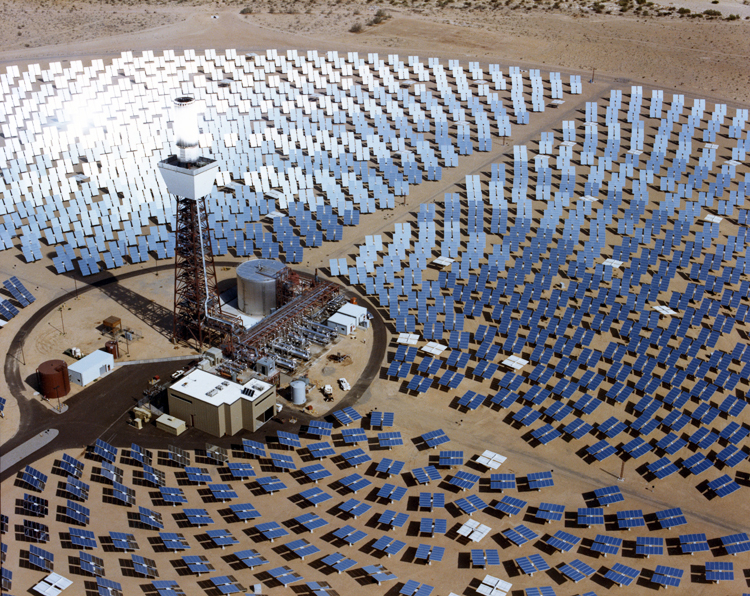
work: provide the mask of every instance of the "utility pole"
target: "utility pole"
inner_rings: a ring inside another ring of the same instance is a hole
[[[24,346],[27,334],[24,330],[19,333],[19,337],[21,341],[20,350],[22,359],[22,363],[25,367],[26,364],[25,359]],[[16,360],[18,360],[17,355],[16,356]]]
[[[58,311],[59,310],[61,317],[62,330],[62,334],[65,335],[64,323],[63,316],[63,311],[65,304],[63,304],[59,307]]]
[[[624,482],[625,461],[622,461],[621,469],[620,474],[618,478],[618,481]]]
[[[130,355],[129,350],[129,344],[128,335],[125,333],[122,334],[125,339],[126,345],[127,354],[128,356]],[[119,343],[120,339],[118,338],[117,340],[119,345]]]

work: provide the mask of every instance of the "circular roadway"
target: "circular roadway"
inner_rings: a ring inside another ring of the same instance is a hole
[[[165,379],[178,365],[174,362],[156,362],[118,367],[104,379],[92,385],[66,401],[68,411],[60,415],[23,395],[24,383],[18,361],[15,356],[22,348],[26,339],[40,322],[60,305],[75,298],[76,292],[72,291],[45,304],[24,323],[13,338],[6,354],[4,373],[11,393],[18,402],[20,422],[18,431],[14,437],[3,445],[3,452],[7,453],[34,438],[43,429],[53,429],[59,432],[56,439],[11,465],[0,474],[0,482],[18,472],[23,466],[57,450],[89,446],[99,437],[116,446],[129,446],[133,441],[146,448],[163,448],[166,443],[189,449],[204,449],[207,442],[230,448],[236,447],[239,438],[254,436],[258,438],[267,433],[268,424],[255,433],[244,431],[232,437],[217,438],[192,428],[179,437],[169,436],[150,425],[138,430],[121,422],[140,398],[132,389],[144,387],[156,374]],[[372,316],[373,346],[367,363],[361,375],[338,405],[341,408],[354,405],[368,389],[380,369],[387,348],[387,332],[385,323],[377,310],[362,295],[357,295],[358,302],[367,308]],[[174,269],[172,263],[124,273],[118,276],[110,274],[78,290],[78,294],[84,293],[139,276]],[[294,425],[285,424],[285,430],[298,429],[313,418],[307,413],[298,413]],[[216,266],[235,266],[234,261],[216,261]],[[92,417],[92,401],[96,402],[96,415]],[[280,425],[280,419],[274,418],[271,423]]]

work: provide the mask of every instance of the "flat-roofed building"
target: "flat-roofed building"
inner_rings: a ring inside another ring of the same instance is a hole
[[[95,350],[94,352],[73,363],[68,366],[68,373],[70,381],[83,387],[105,375],[112,370],[114,363],[114,358],[112,354],[101,350]]]
[[[327,319],[327,326],[343,336],[351,333],[354,333],[357,327],[357,322],[355,318],[336,312]]]
[[[172,385],[168,390],[169,415],[185,421],[189,427],[193,427],[215,436],[233,435],[242,430],[255,431],[274,416],[276,403],[276,390],[274,385],[253,378],[243,385],[199,369],[196,369]]]
[[[368,311],[365,307],[348,302],[339,308],[337,312],[351,317],[355,319],[358,326],[366,328],[369,327],[369,315]]]

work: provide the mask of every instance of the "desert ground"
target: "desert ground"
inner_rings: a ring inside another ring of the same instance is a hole
[[[125,470],[124,483],[136,491],[136,504],[161,512],[165,531],[183,532],[192,548],[187,554],[205,554],[216,569],[203,578],[190,575],[177,554],[164,550],[156,535],[133,519],[136,509],[111,502],[111,487],[95,478],[101,462],[87,457],[85,445],[63,451],[86,463],[83,480],[90,484],[91,529],[104,547],[92,553],[103,558],[108,578],[121,583],[125,594],[153,594],[152,581],[133,573],[129,555],[105,546],[110,530],[136,534],[140,555],[155,560],[162,579],[175,579],[188,594],[217,594],[205,578],[232,574],[245,590],[259,583],[264,593],[281,594],[290,591],[267,576],[268,569],[287,564],[309,581],[328,581],[340,595],[396,594],[409,578],[435,587],[435,594],[472,596],[487,573],[513,583],[512,596],[536,586],[553,586],[557,594],[608,593],[618,588],[602,576],[617,561],[643,571],[627,593],[650,594],[659,588],[650,580],[658,564],[685,570],[678,593],[707,595],[740,594],[750,590],[747,558],[726,556],[717,538],[748,530],[748,459],[737,470],[743,488],[724,499],[712,498],[701,478],[679,473],[655,482],[640,470],[642,462],[627,460],[622,481],[619,457],[593,463],[578,454],[584,443],[560,440],[544,447],[533,442],[497,408],[466,412],[455,408],[456,395],[436,389],[416,397],[384,373],[396,348],[394,328],[389,326],[388,354],[383,371],[355,407],[363,416],[374,409],[393,412],[405,445],[388,451],[377,448],[377,431],[364,424],[369,442],[363,446],[374,462],[352,470],[337,457],[322,463],[333,475],[318,485],[334,498],[315,510],[296,495],[312,485],[298,473],[278,472],[266,458],[251,462],[258,476],[279,475],[289,488],[273,496],[264,494],[253,481],[233,481],[225,469],[206,462],[200,449],[189,452],[196,464],[209,468],[214,482],[228,481],[239,494],[234,503],[251,502],[264,517],[244,525],[227,513],[227,505],[207,497],[205,486],[188,484],[181,470],[165,464],[162,456],[172,437],[144,434],[168,486],[181,486],[192,507],[205,508],[216,523],[210,529],[228,528],[240,544],[221,551],[207,541],[206,529],[190,527],[181,512],[160,502],[157,490],[140,482],[140,470],[126,457],[130,444],[120,444],[117,465]],[[252,51],[289,48],[390,53],[470,60],[575,73],[594,78],[576,104],[608,97],[610,89],[641,85],[741,108],[750,102],[748,6],[742,3],[690,1],[658,6],[606,3],[440,3],[177,3],[61,2],[5,1],[0,6],[0,66],[118,57],[122,51],[204,48]],[[82,294],[38,322],[24,343],[23,353],[10,354],[25,381],[23,397],[49,409],[57,404],[41,402],[34,383],[35,365],[75,345],[86,352],[102,347],[101,319],[114,314],[142,335],[122,361],[197,355],[195,348],[173,344],[169,335],[172,283],[169,269],[156,269],[154,262],[123,267],[116,274],[141,273],[123,282],[121,294],[86,287],[93,279],[56,275],[49,258],[27,265],[15,250],[0,252],[1,276],[21,275],[38,301],[1,329],[2,338],[12,338],[38,308],[78,288]],[[550,110],[504,145],[496,142],[493,151],[465,158],[439,182],[423,184],[392,211],[364,216],[359,227],[347,228],[342,242],[307,251],[301,270],[327,269],[329,258],[350,255],[366,235],[392,233],[396,222],[414,222],[420,203],[441,201],[445,192],[462,192],[466,174],[478,174],[487,182],[491,163],[512,162],[512,145],[537,142],[540,132],[556,125],[560,114]],[[50,477],[43,497],[50,499],[50,514],[40,521],[50,526],[51,541],[39,546],[55,553],[55,570],[76,583],[63,594],[95,593],[94,578],[80,573],[77,550],[67,540],[71,523],[62,512],[66,501],[57,464],[61,450],[29,463]],[[27,591],[46,574],[27,564],[29,544],[18,530],[23,514],[18,503],[29,490],[14,475],[2,482],[2,513],[10,517],[9,532],[1,536],[9,551],[4,567],[13,570],[13,593]],[[476,487],[463,494],[447,482],[457,470],[442,468],[443,482],[418,487],[408,470],[435,463],[437,451],[426,449],[419,436],[441,427],[451,439],[444,448],[463,451],[467,470],[482,477]],[[524,486],[502,494],[489,488],[490,471],[472,460],[488,448],[508,458],[498,471],[524,476],[552,469],[555,485],[536,493]],[[574,512],[595,502],[591,491],[613,484],[621,489],[626,501],[606,510],[606,527],[578,527]],[[362,332],[345,348],[355,356],[352,366],[327,370],[324,357],[312,364],[310,379],[327,383],[345,375],[351,383],[366,359],[370,336]],[[0,391],[9,398],[0,427],[2,445],[35,423],[22,418],[4,377]],[[734,562],[735,580],[714,586],[703,579],[703,562],[713,560]],[[605,559],[590,551],[595,536],[605,532],[625,539],[622,555]],[[647,527],[628,532],[615,530],[614,511],[639,508],[647,515]],[[706,533],[712,551],[691,557],[679,553],[679,534]],[[635,536],[665,537],[665,555],[645,559],[635,556]],[[540,552],[554,569],[531,577],[518,572],[513,560]],[[565,579],[558,567],[578,557],[597,571],[578,585]],[[382,557],[372,550],[372,541],[387,533],[409,544],[395,557]],[[456,530],[470,518],[492,527],[489,536],[477,544],[465,541]],[[346,523],[368,532],[367,540],[353,547],[343,546],[330,532]],[[572,552],[562,553],[547,546],[544,539],[562,529],[583,539]],[[473,569],[468,554],[472,548],[499,549],[501,566]],[[688,525],[659,530],[652,513],[681,506]],[[528,502],[526,512],[512,519],[491,508],[506,493]],[[258,435],[274,451],[276,431],[288,428],[294,415],[288,407]],[[323,556],[339,551],[358,562],[352,571],[338,575],[319,562]],[[535,517],[535,509],[544,501],[566,505],[564,519],[547,526]],[[429,513],[415,506],[421,491],[446,492],[447,509]],[[420,542],[447,548],[444,561],[427,566],[413,559]],[[252,529],[259,521],[279,521],[291,534],[271,544]],[[314,534],[302,533],[292,520],[304,512],[315,512],[331,524]],[[448,518],[446,536],[421,536],[415,523],[427,516]],[[362,566],[381,563],[399,579],[380,586],[363,578]],[[314,543],[321,551],[302,562],[282,546],[297,537]],[[250,571],[229,554],[249,547],[258,550],[269,563]],[[451,503],[473,493],[492,506],[469,517]],[[523,523],[540,537],[517,548],[502,532]],[[404,474],[388,480],[373,469],[385,456],[405,462]],[[356,471],[373,483],[358,495],[349,494],[337,481]],[[338,505],[352,497],[372,505],[368,513],[354,520],[339,511]],[[389,531],[377,519],[386,509],[410,515],[406,527]],[[386,481],[407,487],[407,497],[393,504],[375,494]],[[241,258],[225,257],[217,271],[221,283],[230,283]],[[726,352],[747,337],[740,324],[717,345]],[[313,462],[305,448],[290,453],[298,468]],[[618,410],[609,403],[589,419],[598,424]],[[226,439],[232,461],[245,461],[237,440]],[[347,450],[339,426],[330,439],[339,454]],[[689,17],[678,8],[690,8],[691,14],[717,9],[722,16]],[[316,416],[336,406],[313,398]],[[738,226],[729,220],[721,235],[736,234]],[[437,280],[438,269],[430,268],[424,278]],[[719,139],[724,158],[729,139]],[[303,434],[304,447],[317,440]],[[471,380],[463,389],[484,387]],[[124,428],[127,415],[112,423]],[[369,24],[382,9],[382,22]],[[190,429],[190,441],[204,439]],[[584,120],[570,105],[572,119]],[[349,31],[361,22],[361,33]]]
[[[559,1],[451,2],[267,2],[237,3],[181,2],[80,2],[64,0],[6,0],[1,4],[0,65],[35,60],[116,55],[122,50],[203,48],[256,50],[268,47],[412,54],[507,62],[524,66],[551,66],[597,73],[605,76],[682,92],[699,92],[702,97],[744,102],[750,101],[747,44],[750,6],[735,0],[687,0],[665,3]],[[718,12],[722,16],[702,16],[705,10]],[[349,32],[358,23],[362,25],[361,33]],[[701,17],[680,14],[681,8]],[[253,13],[240,15],[241,9],[251,9]]]

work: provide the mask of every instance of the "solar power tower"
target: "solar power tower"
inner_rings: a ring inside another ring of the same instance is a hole
[[[191,96],[181,96],[174,99],[173,122],[177,153],[158,163],[159,169],[170,193],[176,196],[177,210],[176,218],[174,310],[173,337],[175,341],[194,339],[201,347],[210,332],[230,328],[231,324],[221,312],[205,197],[211,192],[219,164],[214,160],[200,155],[196,100]]]

